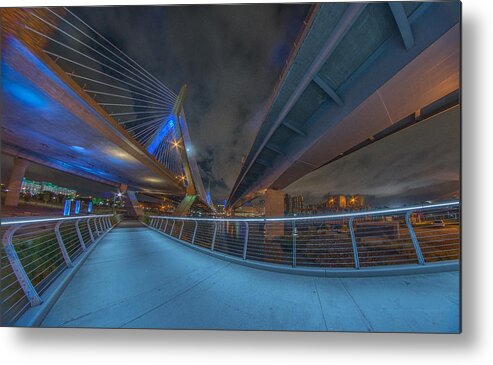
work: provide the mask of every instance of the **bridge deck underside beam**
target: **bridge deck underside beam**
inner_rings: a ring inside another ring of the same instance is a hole
[[[134,188],[157,190],[173,193],[184,193],[184,189],[170,172],[161,166],[127,135],[103,114],[98,112],[100,108],[48,57],[29,49],[15,38],[8,38],[3,47],[2,61],[3,115],[2,151],[23,158],[90,179],[113,185],[126,184]]]
[[[402,120],[453,94],[458,95],[460,63],[460,8],[459,4],[439,3],[407,4],[393,12],[387,3],[377,4],[368,4],[306,88],[302,88],[297,101],[291,102],[289,98],[312,63],[322,34],[329,38],[333,36],[332,32],[322,32],[338,22],[348,9],[330,5],[321,5],[309,30],[298,47],[298,51],[272,103],[230,196],[228,204],[232,205],[244,195],[271,187],[281,190],[299,178],[369,140],[373,139],[393,125],[403,125]],[[257,160],[269,161],[273,167],[264,166],[260,169]],[[405,33],[406,22],[412,29],[412,34]],[[271,146],[282,146],[283,155],[277,150]],[[251,178],[254,168],[257,176]],[[408,41],[412,35],[414,41]]]

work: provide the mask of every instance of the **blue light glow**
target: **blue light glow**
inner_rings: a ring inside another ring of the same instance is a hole
[[[45,100],[38,94],[32,90],[23,86],[19,84],[15,84],[7,82],[3,86],[3,90],[8,93],[9,93],[21,101],[25,104],[32,107],[39,108],[44,107],[46,104]]]
[[[66,201],[65,199],[64,210],[63,214],[64,216],[68,216],[70,215],[71,205],[71,200],[67,199]]]
[[[91,200],[88,204],[87,211],[87,213],[90,213],[88,214],[92,213],[93,204]]]
[[[163,139],[171,132],[175,125],[174,117],[172,116],[171,115],[167,122],[162,125],[151,143],[147,149],[150,154],[154,154],[157,148]]]
[[[81,201],[79,200],[76,201],[75,210],[75,214],[79,214],[80,212],[81,205]]]
[[[71,149],[77,152],[80,152],[81,153],[85,151],[86,149],[83,147],[74,145],[69,147],[71,148]]]

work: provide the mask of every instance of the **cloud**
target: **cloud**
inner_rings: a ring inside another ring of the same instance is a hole
[[[321,199],[326,193],[359,194],[373,195],[377,200],[386,201],[393,197],[400,197],[403,203],[410,203],[412,199],[435,199],[459,190],[460,180],[460,117],[458,113],[442,114],[388,137],[321,168],[304,177],[285,189],[287,193],[305,195],[305,200],[313,203]]]
[[[188,83],[189,91],[185,105],[191,138],[205,186],[211,181],[212,198],[216,200],[227,198],[241,167],[242,157],[248,153],[259,126],[259,112],[268,98],[309,7],[308,5],[260,5],[132,7],[75,8],[75,12],[118,45],[123,50],[177,93],[183,83]]]

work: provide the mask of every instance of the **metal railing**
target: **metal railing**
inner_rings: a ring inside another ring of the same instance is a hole
[[[319,216],[284,218],[227,218],[223,219],[205,218],[149,216],[146,222],[149,226],[179,240],[211,251],[245,260],[303,268],[338,269],[343,268],[355,270],[393,265],[424,265],[434,262],[460,260],[460,202],[449,202],[431,205]]]
[[[42,303],[41,295],[58,276],[67,268],[73,267],[73,262],[101,236],[120,220],[120,216],[110,215],[89,215],[84,216],[45,218],[24,218],[2,219],[0,231],[2,239],[0,275],[1,281],[0,297],[1,301],[1,316],[3,324],[13,323],[31,306],[35,306]]]

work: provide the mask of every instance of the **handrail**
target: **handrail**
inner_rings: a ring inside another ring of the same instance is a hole
[[[2,317],[5,323],[13,323],[31,306],[36,306],[43,302],[41,295],[62,272],[74,266],[74,261],[84,252],[115,225],[120,221],[120,215],[104,214],[67,217],[49,217],[28,219],[24,218],[18,218],[2,220],[1,227],[2,246],[0,252],[7,260],[2,269],[2,286],[0,290],[0,294],[2,305]],[[99,228],[96,224],[99,219]]]
[[[442,262],[458,262],[460,255],[460,201],[452,201],[437,204],[419,205],[409,207],[302,217],[270,218],[219,218],[148,216],[148,225],[162,233],[177,240],[206,250],[221,257],[233,257],[247,263],[271,264],[291,267],[295,270],[306,268],[313,270],[352,269],[358,273],[370,268],[413,265],[418,272],[433,263]],[[183,223],[178,231],[173,229],[177,221]],[[172,230],[166,230],[169,221],[173,221]],[[165,220],[164,230],[161,229]]]
[[[11,225],[18,224],[40,223],[49,222],[67,221],[80,219],[100,217],[113,217],[113,214],[106,214],[102,215],[92,215],[80,216],[58,217],[38,217],[30,219],[23,217],[16,218],[4,220],[3,218],[0,223],[1,226]]]
[[[453,201],[449,202],[426,205],[418,205],[409,207],[375,210],[363,211],[348,213],[340,213],[324,215],[305,216],[295,217],[284,217],[262,218],[214,218],[192,217],[159,216],[153,215],[148,218],[163,218],[184,220],[213,221],[249,222],[268,222],[291,221],[317,220],[322,219],[332,219],[343,218],[358,217],[370,215],[385,215],[393,213],[400,213],[417,210],[427,210],[437,208],[459,206],[461,202],[457,201]]]

